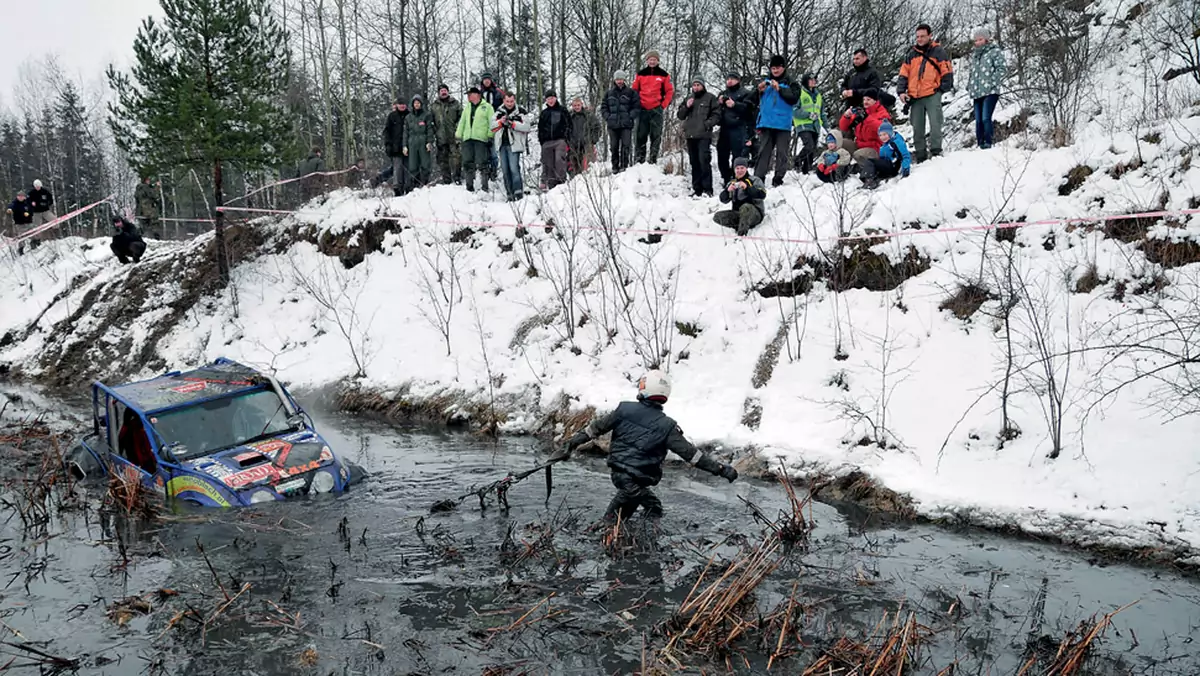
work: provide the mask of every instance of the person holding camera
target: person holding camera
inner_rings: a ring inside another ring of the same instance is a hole
[[[757,129],[759,138],[762,144],[755,172],[756,177],[764,178],[770,169],[772,154],[775,160],[775,173],[772,183],[773,188],[782,185],[789,163],[793,107],[799,100],[799,88],[786,74],[786,59],[780,55],[773,55],[769,62],[769,75],[758,84],[751,100],[758,106]]]
[[[762,179],[749,173],[747,158],[741,157],[734,161],[734,176],[727,184],[719,196],[721,203],[731,204],[731,209],[716,212],[713,217],[713,221],[724,227],[734,228],[738,236],[746,236],[751,229],[762,222],[765,214],[765,204],[766,190]]]
[[[520,160],[521,154],[527,149],[527,137],[532,128],[529,122],[525,120],[526,111],[518,107],[513,93],[507,91],[503,97],[503,103],[495,112],[492,128],[494,148],[498,154],[499,170],[508,201],[512,202],[521,199],[524,191]]]
[[[721,113],[717,147],[718,167],[722,181],[727,184],[734,175],[732,160],[738,157],[745,157],[748,153],[754,120],[753,107],[749,101],[750,91],[741,86],[741,78],[739,74],[732,72],[726,76],[726,87],[717,98]]]

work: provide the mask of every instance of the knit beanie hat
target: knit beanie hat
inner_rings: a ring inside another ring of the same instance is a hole
[[[748,159],[744,157],[739,157],[734,160],[733,167],[748,167]]]
[[[881,93],[879,89],[874,87],[864,90],[862,94],[863,98],[870,98],[875,101],[879,101],[881,97]]]
[[[699,84],[702,86],[706,86],[704,81],[702,77],[697,76],[692,78],[690,84],[694,85],[695,84]]]
[[[557,98],[555,90],[551,89],[547,89],[544,94],[544,98],[548,98],[553,97]]]
[[[741,75],[736,72],[730,72],[726,74],[726,79],[730,79],[741,80]]]
[[[786,62],[785,58],[781,55],[773,55],[769,61],[769,67],[773,68],[776,67],[786,67]]]
[[[826,144],[837,144],[838,142],[835,136],[831,133],[826,136],[825,141]]]
[[[646,52],[646,53],[644,58],[647,60],[651,58],[661,58],[659,52],[655,50],[650,50]]]
[[[449,90],[449,86],[444,83],[442,83],[438,85],[438,89],[439,95],[442,90],[446,90],[448,94]]]
[[[880,134],[887,134],[890,136],[894,134],[894,129],[892,124],[888,121],[884,121],[879,125],[878,132]]]
[[[628,73],[623,70],[616,70],[613,75],[613,81],[625,80],[626,82],[628,79]]]
[[[992,36],[991,31],[986,28],[979,28],[974,31],[973,36],[974,39],[977,39],[981,38],[987,40],[991,40]]]

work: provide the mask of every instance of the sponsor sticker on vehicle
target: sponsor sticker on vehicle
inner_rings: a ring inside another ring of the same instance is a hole
[[[172,391],[182,394],[191,393],[201,391],[206,389],[207,385],[204,381],[199,381],[197,382],[192,382],[171,388]]]
[[[274,465],[268,464],[263,464],[236,473],[224,479],[225,484],[234,488],[240,488],[257,483],[264,480],[276,478],[280,475]]]
[[[285,494],[303,489],[306,482],[303,478],[279,483],[275,488],[278,493]]]
[[[279,439],[273,439],[268,441],[258,442],[250,445],[262,454],[273,457],[280,452],[291,448],[292,444],[286,441]]]
[[[167,484],[167,492],[174,497],[187,492],[191,492],[203,495],[211,500],[218,506],[229,507],[229,502],[212,486],[193,477],[181,476],[171,479]]]

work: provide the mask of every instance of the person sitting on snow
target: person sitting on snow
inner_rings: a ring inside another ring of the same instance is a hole
[[[868,189],[875,189],[881,180],[897,176],[908,177],[911,169],[912,157],[905,141],[901,135],[894,130],[890,122],[882,122],[878,130],[880,145],[878,158],[865,158],[859,160],[860,170],[864,185]]]
[[[730,210],[720,211],[714,214],[714,221],[725,227],[735,228],[738,236],[745,236],[750,229],[761,223],[764,217],[764,200],[767,193],[762,179],[748,172],[749,161],[742,157],[734,161],[734,179],[724,188],[719,197],[722,203],[733,203]]]
[[[110,248],[121,264],[138,263],[146,249],[146,245],[135,226],[131,222],[119,215],[114,215],[112,219],[114,230],[113,237]]]
[[[662,465],[669,450],[696,467],[733,482],[739,475],[733,467],[706,455],[688,441],[675,421],[662,411],[671,393],[671,384],[667,374],[652,369],[639,380],[637,402],[623,401],[613,412],[592,422],[572,437],[566,446],[550,459],[567,459],[576,448],[609,432],[613,434],[607,462],[612,472],[612,481],[617,490],[604,516],[607,521],[628,520],[640,506],[649,518],[661,518],[663,512],[662,503],[650,489],[662,479]]]
[[[834,183],[844,181],[848,174],[852,156],[843,147],[843,139],[840,131],[834,130],[826,135],[825,140],[826,148],[816,164],[816,171],[818,179],[824,183]]]

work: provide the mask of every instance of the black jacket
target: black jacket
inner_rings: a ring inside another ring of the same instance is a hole
[[[641,485],[652,486],[660,482],[662,475],[661,466],[669,450],[702,470],[719,475],[723,467],[721,463],[701,452],[686,439],[676,422],[664,413],[660,404],[646,400],[622,402],[612,413],[593,421],[571,439],[569,445],[571,449],[611,431],[612,437],[607,464],[615,470],[629,474]]]
[[[882,90],[884,86],[882,78],[878,71],[874,68],[869,60],[861,66],[857,66],[844,77],[841,90],[853,90],[853,97],[844,100],[847,106],[863,107],[862,96],[863,92],[872,88]]]
[[[540,144],[560,140],[566,141],[570,133],[570,122],[567,110],[557,100],[554,106],[544,108],[540,114],[538,124],[538,137]]]
[[[12,217],[16,225],[28,225],[32,223],[32,213],[33,215],[32,202],[27,198],[23,201],[15,199],[7,208],[12,212]]]
[[[717,97],[705,89],[700,93],[689,92],[687,97],[680,104],[677,115],[678,119],[683,121],[683,131],[686,138],[691,139],[711,138],[713,130],[720,120],[721,114]],[[689,108],[687,104],[688,98],[692,99],[693,105]]]
[[[119,222],[119,228],[116,229],[113,235],[113,244],[120,245],[127,245],[136,242],[144,242],[136,226],[125,218],[121,218]]]
[[[398,111],[394,110],[388,115],[383,134],[383,140],[387,157],[403,157],[405,124],[409,111]]]
[[[632,129],[638,113],[641,109],[640,95],[629,86],[619,87],[614,85],[606,94],[601,104],[601,114],[605,123],[609,129]]]
[[[35,213],[40,213],[48,211],[53,204],[53,196],[47,188],[43,187],[41,188],[35,188],[30,190],[27,195],[27,199],[31,204],[32,211]]]
[[[482,100],[487,101],[494,109],[498,109],[502,106],[505,95],[505,91],[493,80],[493,85],[490,87],[484,87],[481,83],[478,87]]]
[[[756,112],[750,100],[750,90],[740,86],[736,88],[725,88],[718,97],[721,113],[720,124],[722,133],[739,128],[752,129],[756,118]],[[735,104],[731,107],[725,106],[726,99],[732,99]]]

